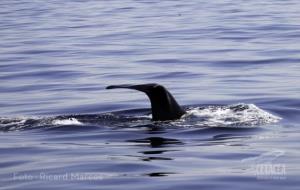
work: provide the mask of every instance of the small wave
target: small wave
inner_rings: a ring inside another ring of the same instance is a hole
[[[0,118],[0,131],[16,131],[29,129],[48,128],[64,125],[83,125],[83,123],[82,123],[75,118],[71,117],[62,119],[63,118],[40,117],[24,118],[26,117],[12,118],[2,118],[4,117]]]
[[[0,117],[0,131],[16,131],[26,129],[31,129],[41,125],[46,126],[48,120],[46,119],[35,117],[30,118],[28,117],[23,117],[24,116],[20,117],[12,118]]]
[[[75,118],[69,118],[67,119],[56,119],[52,121],[52,124],[55,125],[83,125],[83,123],[82,123]]]
[[[281,118],[273,115],[259,108],[253,104],[245,104],[239,103],[241,104],[237,104],[226,106],[213,106],[201,107],[193,108],[188,110],[186,115],[183,116],[184,124],[187,126],[191,125],[192,126],[205,126],[216,127],[220,126],[224,127],[229,126],[253,126],[257,125],[274,123],[278,122]]]
[[[23,117],[19,117],[21,118],[11,118],[13,119],[5,118],[0,118],[0,125],[2,130],[18,130],[16,129],[23,127],[27,119]]]

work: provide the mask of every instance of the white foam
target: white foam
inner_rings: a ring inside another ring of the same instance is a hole
[[[57,125],[80,125],[84,124],[82,123],[75,118],[69,118],[67,119],[57,119],[52,121],[52,124]]]
[[[187,121],[198,121],[197,123],[202,125],[213,126],[224,126],[241,125],[254,126],[252,125],[265,124],[274,123],[278,122],[281,118],[271,114],[259,108],[253,104],[234,104],[236,105],[222,106],[213,106],[193,108],[193,109],[187,111],[187,114],[183,118]]]

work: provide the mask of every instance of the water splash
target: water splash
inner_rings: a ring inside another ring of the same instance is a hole
[[[83,125],[83,123],[82,123],[75,118],[69,118],[67,119],[56,119],[52,121],[52,124],[55,125]]]
[[[249,126],[255,126],[264,124],[277,123],[281,118],[265,111],[259,108],[253,104],[245,104],[241,103],[237,104],[225,106],[212,106],[192,108],[188,110],[186,116],[185,114],[183,118],[185,126],[200,126],[219,127],[217,126],[228,127],[237,126],[242,127]]]

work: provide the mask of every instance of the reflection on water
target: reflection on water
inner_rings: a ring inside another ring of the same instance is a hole
[[[150,145],[153,148],[164,147],[165,145],[176,144],[181,144],[183,143],[176,139],[171,139],[159,137],[147,137],[149,138],[142,139],[128,140],[128,142],[133,142],[141,144],[141,143],[144,144]]]

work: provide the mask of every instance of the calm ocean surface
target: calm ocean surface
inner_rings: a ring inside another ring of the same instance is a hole
[[[300,189],[300,142],[300,2],[296,0],[279,1],[275,0],[253,1],[238,0],[196,1],[114,0],[110,1],[82,0],[1,0],[0,6],[0,189],[126,189],[170,189],[174,190],[189,189]],[[129,90],[104,90],[107,85],[129,83],[137,84],[157,82],[167,87],[181,105],[188,106],[194,114],[190,119],[168,123],[153,123],[149,116],[150,102],[143,93]]]

